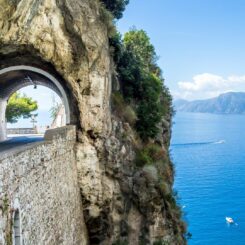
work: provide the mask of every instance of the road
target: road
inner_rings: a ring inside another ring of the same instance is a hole
[[[0,153],[17,147],[25,145],[31,143],[38,142],[43,140],[43,135],[20,135],[16,136],[10,136],[6,141],[2,142],[0,142]]]

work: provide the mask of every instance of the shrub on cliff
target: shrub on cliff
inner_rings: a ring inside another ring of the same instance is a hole
[[[155,163],[158,161],[162,162],[164,160],[165,154],[163,148],[156,144],[151,143],[151,144],[146,145],[144,148],[137,151],[135,162],[138,167],[142,167],[146,165],[150,165]]]
[[[111,12],[116,19],[118,19],[122,18],[124,10],[125,10],[126,6],[129,2],[129,0],[101,0],[104,4],[107,9]]]
[[[156,62],[157,60],[157,56],[154,47],[150,42],[150,40],[145,31],[133,29],[126,33],[123,39],[121,38],[120,34],[117,34],[109,40],[112,47],[113,55],[114,60],[117,66],[117,70],[121,86],[122,93],[125,101],[133,105],[137,115],[136,129],[142,139],[146,141],[150,138],[154,139],[160,131],[158,126],[162,119],[162,117],[171,113],[171,97],[168,91],[165,87],[163,78],[161,76],[161,71]]]
[[[120,93],[116,93],[116,92],[112,94],[112,108],[117,114],[120,117],[130,124],[132,126],[134,126],[136,122],[137,118],[137,116],[134,110],[131,106],[126,104],[124,99],[122,95]]]
[[[158,134],[159,130],[159,129],[158,125],[162,118],[163,114],[161,108],[160,98],[161,92],[161,87],[162,85],[160,79],[158,79],[155,75],[151,73],[142,81],[142,91],[141,95],[139,99],[140,102],[137,108],[138,122],[137,120],[136,128],[140,135],[143,140],[147,140],[149,138],[153,138]]]
[[[146,72],[150,72],[157,73],[156,70],[160,70],[161,69],[157,68],[156,62],[158,58],[156,54],[154,46],[151,44],[150,39],[147,34],[144,30],[138,30],[134,28],[131,29],[131,30],[124,35],[124,40],[123,38],[124,45],[126,50],[130,50],[132,53],[136,58],[141,67],[141,69],[145,70]]]

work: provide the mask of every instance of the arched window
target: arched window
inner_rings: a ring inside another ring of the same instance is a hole
[[[18,208],[14,213],[13,228],[13,244],[16,245],[21,245],[21,236],[20,221],[20,214]]]

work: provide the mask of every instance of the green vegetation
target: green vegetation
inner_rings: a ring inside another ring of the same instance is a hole
[[[165,195],[164,198],[167,211],[167,217],[171,220],[173,221],[173,230],[175,237],[181,241],[183,237],[180,237],[179,234],[183,234],[186,240],[187,236],[187,230],[186,223],[182,221],[183,214],[181,209],[176,200],[178,200],[178,194],[176,191],[172,191],[172,193]]]
[[[33,98],[28,97],[25,95],[21,95],[20,93],[16,92],[10,98],[7,105],[6,112],[6,116],[7,122],[11,123],[15,123],[22,117],[26,119],[26,118],[30,118],[32,116],[31,112],[36,111],[38,108],[37,102],[32,99]]]
[[[100,18],[102,22],[106,24],[108,33],[109,38],[110,37],[114,35],[115,35],[116,31],[115,22],[113,21],[114,17],[112,13],[108,10],[106,8],[103,3],[102,1],[101,3],[100,14]]]
[[[2,201],[2,205],[0,206],[0,210],[1,209],[3,214],[6,214],[8,212],[9,206],[9,201],[7,196],[6,193]]]
[[[142,167],[145,165],[150,165],[156,163],[157,161],[161,161],[162,162],[164,160],[165,154],[163,150],[159,145],[155,144],[149,144],[145,146],[144,147],[144,148],[137,151],[135,162],[138,167]]]
[[[148,37],[145,31],[141,30],[132,29],[123,37],[118,33],[113,36],[110,40],[112,55],[116,66],[121,89],[120,92],[114,92],[112,98],[112,104],[114,112],[120,117],[129,123],[135,130],[139,136],[143,144],[136,146],[137,152],[135,162],[137,167],[159,163],[159,173],[165,172],[162,177],[172,179],[171,169],[164,169],[164,162],[169,163],[167,152],[163,151],[163,148],[155,141],[160,134],[162,118],[171,123],[171,117],[173,113],[172,104],[172,98],[168,90],[165,86],[161,73],[161,69],[157,66],[157,56],[155,50]]]
[[[6,193],[2,200],[2,206],[1,204],[0,208],[2,211],[2,216],[3,214],[6,218],[5,238],[6,244],[9,245],[13,245],[12,240],[13,223],[12,214],[13,210],[11,208],[10,210],[9,200],[7,195]]]
[[[155,245],[170,245],[170,243],[166,241],[159,240],[157,241],[156,241],[152,244]]]
[[[129,0],[102,0],[102,1],[104,4],[107,10],[108,10],[113,14],[114,18],[118,19],[122,18],[123,14],[123,10],[124,11],[126,6],[129,2]]]
[[[127,104],[134,105],[132,109],[136,112],[137,120],[135,126],[136,131],[138,132],[143,141],[147,142],[149,139],[153,139],[159,134],[159,124],[164,116],[172,113],[172,100],[167,88],[164,85],[164,81],[161,75],[161,71],[156,62],[157,58],[154,47],[150,42],[150,40],[145,31],[141,30],[131,29],[123,38],[118,33],[110,39],[110,44],[112,47],[114,61],[117,65],[117,69],[123,97]]]
[[[119,116],[127,122],[132,126],[134,126],[137,120],[137,116],[134,110],[130,105],[126,104],[124,100],[122,95],[121,94],[116,92],[112,94],[112,98],[114,111],[116,111],[118,115]]]
[[[126,241],[118,240],[111,245],[128,245],[128,242]]]

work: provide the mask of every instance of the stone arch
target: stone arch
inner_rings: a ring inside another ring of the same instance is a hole
[[[63,102],[65,108],[66,116],[66,124],[71,124],[71,108],[68,94],[65,88],[60,80],[50,73],[42,69],[33,66],[25,65],[15,65],[13,66],[9,66],[4,68],[0,70],[0,141],[5,140],[7,136],[6,133],[6,124],[5,113],[8,99],[13,93],[22,88],[31,85],[41,85],[49,88],[57,93],[60,97]]]
[[[66,109],[66,113],[67,123],[68,125],[70,122],[70,110],[69,105],[68,98],[64,89],[60,83],[54,76],[47,72],[41,69],[35,67],[23,65],[19,65],[21,66],[11,66],[7,68],[0,70],[0,81],[1,79],[1,75],[2,75],[16,71],[23,71],[23,72],[27,71],[33,73],[39,74],[47,79],[47,80],[39,80],[33,81],[33,82],[27,79],[23,80],[23,82],[15,84],[11,86],[9,86],[9,90],[4,89],[6,93],[7,92],[6,96],[8,97],[14,92],[26,86],[34,84],[41,85],[48,87],[53,90],[60,95]],[[27,72],[27,76],[30,76]],[[51,81],[51,83],[48,82],[48,80]],[[0,93],[0,99],[1,97],[1,91]],[[26,74],[21,74],[25,76]],[[1,85],[0,83],[0,87],[1,89]]]

